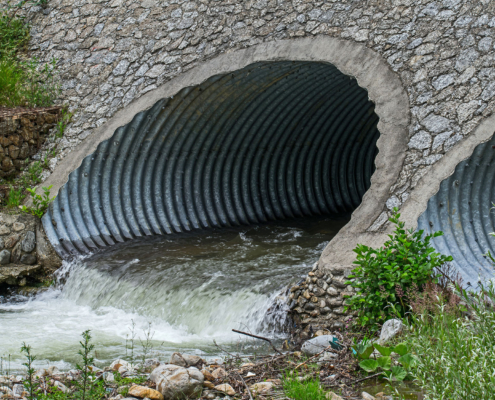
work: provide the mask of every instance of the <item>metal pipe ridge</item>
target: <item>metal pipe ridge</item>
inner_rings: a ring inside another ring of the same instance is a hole
[[[377,152],[378,118],[366,91],[352,78],[343,74],[331,64],[316,62],[277,61],[252,64],[236,72],[212,77],[198,86],[184,88],[172,97],[160,100],[148,110],[138,113],[130,123],[117,129],[110,139],[101,143],[93,154],[85,158],[80,167],[72,172],[42,220],[46,234],[57,252],[64,258],[91,253],[98,249],[141,236],[186,232],[193,230],[263,223],[281,219],[319,215],[339,216],[348,215],[359,205],[364,194],[369,187]]]
[[[488,251],[495,255],[495,240],[491,237],[490,233],[494,232],[495,216],[492,210],[493,202],[495,198],[495,136],[489,141],[478,145],[471,156],[457,165],[453,174],[441,182],[439,191],[429,199],[426,211],[418,218],[418,229],[430,233],[437,231],[443,231],[444,235],[432,239],[432,244],[439,253],[453,256],[453,264],[462,277],[464,285],[470,285],[476,288],[477,282],[493,278],[493,265],[486,256]]]

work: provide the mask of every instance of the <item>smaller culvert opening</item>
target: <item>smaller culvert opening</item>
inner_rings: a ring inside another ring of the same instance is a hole
[[[491,234],[495,229],[495,214],[492,209],[495,196],[495,136],[487,142],[478,145],[471,156],[457,165],[453,174],[441,182],[438,192],[429,199],[426,211],[418,218],[418,228],[426,233],[441,231],[445,234],[432,240],[433,245],[440,253],[453,256],[453,265],[459,272],[463,285],[477,288],[478,282],[493,278],[494,273],[492,264],[486,253],[495,254],[495,239]]]
[[[379,134],[377,127],[378,119],[367,93],[354,79],[341,73],[335,66],[321,62],[280,61],[255,63],[235,72],[211,77],[199,86],[185,88],[171,98],[160,100],[150,109],[140,113],[127,125],[118,129],[112,138],[100,144],[94,154],[86,158],[80,168],[72,173],[44,220],[50,239],[60,251],[72,253],[85,253],[91,250],[144,235],[174,233],[206,228],[266,223],[270,221],[311,216],[348,217],[359,204],[370,185]]]

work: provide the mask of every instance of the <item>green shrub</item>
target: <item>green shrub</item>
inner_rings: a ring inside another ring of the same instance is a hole
[[[354,250],[357,255],[355,263],[357,266],[352,272],[347,283],[357,289],[357,293],[346,301],[346,310],[356,311],[358,315],[358,321],[362,326],[369,325],[375,327],[392,316],[404,316],[409,307],[406,294],[414,288],[421,290],[428,281],[436,281],[437,276],[434,271],[453,259],[451,256],[440,255],[430,244],[431,238],[443,235],[442,231],[423,236],[423,231],[406,230],[404,222],[400,221],[400,214],[394,208],[394,214],[389,220],[396,226],[393,234],[389,235],[389,240],[380,248],[376,249],[363,245],[358,245]]]

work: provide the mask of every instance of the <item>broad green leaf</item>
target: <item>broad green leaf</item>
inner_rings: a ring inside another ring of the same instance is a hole
[[[384,370],[389,370],[391,367],[391,357],[387,356],[383,356],[377,359],[377,360],[379,367],[383,369]]]
[[[359,358],[364,359],[368,359],[372,353],[374,349],[373,344],[371,343],[363,344],[361,343],[354,346]]]
[[[402,367],[398,366],[395,366],[391,368],[392,376],[394,378],[398,381],[400,381],[404,380],[407,375],[407,372]]]
[[[376,371],[379,366],[378,361],[376,360],[371,359],[367,359],[360,362],[359,365],[362,369],[368,372],[372,372]]]
[[[402,343],[400,343],[394,347],[393,351],[401,356],[402,356],[408,353],[408,349],[406,344]]]
[[[378,343],[374,343],[374,346],[377,351],[383,356],[390,356],[392,352],[392,348],[391,348],[384,346],[379,345]]]
[[[412,366],[413,368],[416,363],[416,359],[412,355],[408,353],[400,357],[398,360],[406,369],[410,369]]]

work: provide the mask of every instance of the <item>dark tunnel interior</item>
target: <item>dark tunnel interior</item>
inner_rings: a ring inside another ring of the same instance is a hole
[[[359,205],[370,184],[377,152],[378,118],[366,91],[352,78],[343,74],[329,63],[281,61],[255,63],[233,73],[214,76],[197,86],[185,88],[172,97],[160,100],[151,109],[137,114],[130,123],[116,130],[112,138],[99,144],[96,152],[86,158],[80,167],[70,174],[68,183],[62,189],[42,220],[49,239],[62,256],[84,253],[140,236],[182,232],[198,229],[264,223],[269,221],[317,215],[337,216],[348,215]]]

